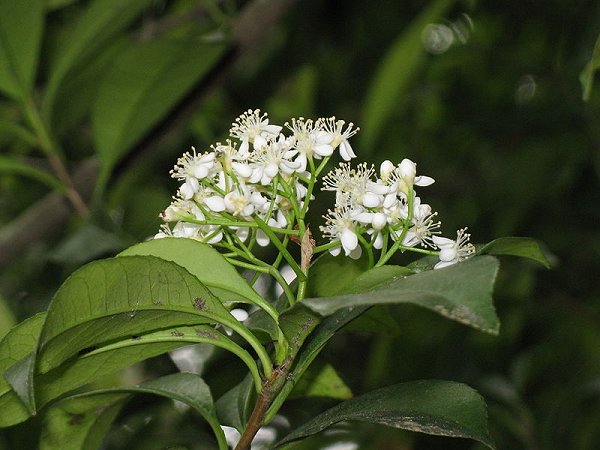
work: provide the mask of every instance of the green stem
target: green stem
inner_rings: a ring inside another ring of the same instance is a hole
[[[185,222],[198,224],[203,225],[212,225],[223,226],[240,227],[257,228],[261,228],[258,224],[254,222],[238,221],[231,221],[227,219],[221,219],[199,220],[192,217],[185,216],[187,217],[180,217],[180,221],[181,220]],[[269,227],[273,232],[286,235],[292,235],[299,236],[299,232],[300,231],[286,228]]]
[[[315,172],[315,179],[317,178],[325,167],[331,157],[329,156],[324,158],[318,167]]]
[[[278,270],[272,266],[272,270],[268,273],[280,284],[290,304],[290,306],[296,303],[296,299],[294,294],[289,285]]]
[[[300,281],[304,281],[306,278],[300,267],[288,251],[286,247],[282,243],[267,224],[259,217],[255,216],[256,222],[260,228],[268,236],[271,241],[275,246],[283,255],[286,261],[294,271],[297,275]]]
[[[383,234],[383,240],[382,247],[380,255],[380,257],[377,264],[381,263],[387,251],[388,240],[389,236],[389,230],[386,230],[387,232]]]
[[[375,267],[379,267],[385,264],[401,246],[402,247],[402,243],[410,227],[413,216],[414,194],[413,188],[414,187],[410,186],[407,194],[408,200],[408,215],[401,233],[397,238],[395,242],[392,246],[378,262]]]
[[[296,196],[295,191],[282,177],[279,177],[279,181],[284,190],[285,193],[292,206],[292,208],[299,222],[299,226],[302,222],[303,225],[303,216],[300,210],[297,200]],[[300,235],[302,235],[302,228],[300,228]]]
[[[365,239],[360,233],[356,233],[359,240],[367,252],[369,268],[373,268],[374,266],[374,257],[372,247],[372,245],[368,242]]]
[[[259,266],[241,261],[231,258],[227,258],[227,261],[231,264],[235,266],[244,268],[258,272],[263,273],[270,273],[270,270],[268,268]]]
[[[318,253],[329,250],[336,247],[340,245],[340,241],[339,240],[335,240],[326,244],[320,245],[322,246],[317,246],[313,249],[313,253],[317,254]]]
[[[224,325],[230,328],[248,342],[253,349],[254,349],[258,356],[262,366],[265,378],[271,377],[272,373],[272,362],[266,350],[251,332],[243,325],[232,316],[233,321],[229,321]]]
[[[257,393],[260,393],[262,386],[262,381],[255,361],[251,355],[245,350],[232,342],[224,338],[218,339],[208,337],[194,336],[187,334],[180,336],[174,334],[169,336],[149,336],[151,337],[141,336],[136,340],[122,340],[115,343],[100,348],[82,356],[82,359],[95,355],[112,351],[117,349],[133,347],[139,345],[143,345],[155,343],[175,342],[192,343],[207,343],[222,348],[231,352],[240,358],[245,363],[249,370],[253,379]]]

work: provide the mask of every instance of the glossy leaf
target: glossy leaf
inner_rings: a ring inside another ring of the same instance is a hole
[[[0,156],[0,174],[2,173],[15,174],[25,176],[35,180],[41,182],[58,191],[63,191],[63,184],[54,176],[48,172],[9,156]]]
[[[43,373],[55,368],[74,355],[88,353],[100,345],[116,339],[122,339],[163,328],[185,325],[196,325],[204,323],[222,323],[233,329],[239,329],[240,325],[204,285],[183,268],[171,262],[151,256],[128,256],[93,262],[72,274],[59,290],[51,303],[40,339],[40,349],[38,355],[38,368]]]
[[[336,257],[326,253],[321,256],[311,265],[310,272],[310,276],[307,296],[314,297],[326,297],[335,295],[352,283],[360,275],[368,269],[368,262],[366,258],[362,258],[357,260],[340,256]]]
[[[43,32],[44,20],[44,0],[0,0],[0,90],[18,100],[24,101],[31,95],[38,63],[40,46]]]
[[[323,364],[321,365],[313,365],[304,373],[295,386],[289,398],[312,397],[325,397],[342,400],[347,400],[353,397],[350,389],[340,377],[334,368],[329,364]]]
[[[593,86],[595,74],[600,67],[600,35],[597,39],[590,59],[580,74],[580,81],[582,88],[582,97],[584,101],[589,101],[591,94]]]
[[[216,437],[220,450],[227,450],[227,444],[223,432],[217,419],[210,389],[199,376],[189,373],[178,373],[160,378],[135,387],[116,388],[93,391],[66,398],[55,404],[48,413],[45,422],[45,427],[40,447],[44,450],[73,450],[98,448],[104,436],[125,400],[132,394],[150,394],[162,396],[185,403],[195,409],[210,425]]]
[[[63,394],[76,388],[106,376],[135,363],[167,352],[183,346],[198,343],[207,343],[227,350],[238,356],[246,365],[251,373],[255,388],[259,390],[261,381],[256,364],[249,353],[212,327],[204,325],[200,325],[192,327],[177,327],[134,336],[106,345],[62,364],[57,368],[38,376],[36,380],[36,394],[38,403],[40,407]]]
[[[493,305],[492,296],[493,285],[498,269],[498,260],[489,256],[479,256],[443,269],[419,273],[405,278],[395,276],[364,292],[325,298],[305,299],[304,305],[323,315],[328,315],[342,308],[383,304],[391,304],[410,303],[430,309],[448,318],[492,334],[498,334],[499,322]],[[370,277],[368,272],[364,277]]]
[[[93,139],[101,162],[100,187],[105,182],[113,167],[140,138],[163,118],[177,103],[213,66],[226,48],[222,45],[210,45],[192,41],[170,40],[157,40],[128,45],[116,58],[99,86],[97,97],[92,109]]]
[[[436,0],[428,4],[418,17],[413,20],[392,45],[377,68],[366,98],[366,103],[361,128],[361,138],[362,146],[371,152],[378,140],[382,131],[387,125],[392,114],[398,110],[398,106],[403,103],[403,98],[406,97],[408,84],[417,75],[419,67],[424,63],[426,54],[421,42],[421,36],[425,26],[438,20],[452,4],[453,0]]]
[[[22,403],[30,414],[36,414],[36,401],[33,389],[29,388],[33,385],[35,361],[34,352],[31,353],[13,365],[4,373],[4,377],[13,390],[18,396]]]
[[[5,372],[11,367],[19,361],[35,350],[40,332],[45,318],[45,313],[40,313],[22,322],[11,330],[0,342],[0,412],[0,427],[6,427],[20,422],[27,419],[30,415],[26,407],[4,377]]]
[[[414,382],[399,384],[372,391],[342,403],[324,412],[298,428],[282,439],[276,446],[315,434],[338,422],[355,420],[386,425],[392,427],[435,435],[467,438],[479,441],[491,449],[495,448],[487,427],[487,414],[485,402],[478,393],[466,385],[449,381],[431,380],[422,380]]]
[[[223,395],[216,403],[217,415],[221,424],[235,428],[242,433],[249,418],[256,398],[252,385],[252,378],[248,375],[239,383]]]
[[[71,70],[85,65],[104,44],[125,28],[150,4],[153,0],[131,0],[127,1],[117,0],[96,0],[91,3],[73,26],[67,33],[60,53],[51,68],[44,104],[44,113],[47,120],[51,121],[54,110],[54,104],[60,85]]]
[[[43,427],[39,446],[40,450],[79,450],[88,449],[92,450],[100,448],[103,439],[126,402],[131,396],[125,393],[112,393],[100,395],[82,395],[78,397],[69,397],[50,408],[44,417]]]
[[[211,246],[192,239],[178,238],[164,238],[147,241],[133,246],[121,252],[118,256],[145,255],[155,256],[173,262],[186,269],[195,276],[205,285],[222,301],[251,302],[263,302],[262,298],[221,254]]]
[[[542,251],[539,244],[535,239],[520,237],[503,237],[490,242],[479,249],[478,254],[501,255],[505,255],[516,256],[531,259],[541,264],[547,268],[551,267],[550,263]]]

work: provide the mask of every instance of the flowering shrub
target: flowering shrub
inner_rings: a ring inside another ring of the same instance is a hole
[[[387,159],[382,163],[377,178],[373,166],[363,162],[355,168],[348,162],[343,163],[323,177],[321,190],[335,192],[335,205],[324,218],[326,223],[318,228],[330,242],[314,247],[312,235],[305,221],[321,175],[336,150],[345,162],[357,157],[348,141],[359,129],[334,117],[315,120],[298,118],[282,126],[270,124],[267,115],[258,110],[248,110],[233,123],[230,133],[232,140],[212,146],[211,151],[198,154],[194,148],[180,158],[171,173],[173,178],[182,181],[174,201],[162,214],[165,223],[155,238],[180,237],[196,239],[227,251],[226,257],[232,264],[250,268],[258,268],[252,249],[254,245],[267,246],[272,240],[298,277],[304,278],[312,255],[327,250],[333,255],[343,254],[357,260],[366,250],[370,267],[378,267],[386,263],[399,250],[439,256],[439,261],[433,268],[442,268],[463,260],[474,254],[475,250],[464,228],[458,231],[456,241],[440,236],[441,221],[436,220],[437,213],[417,195],[415,187],[426,187],[435,182],[433,178],[417,174],[415,162],[404,158],[397,166]],[[303,243],[306,236],[308,244],[304,249],[304,268],[297,264],[286,249],[291,239]],[[301,299],[305,290],[299,289],[300,298],[290,298],[292,303]],[[277,268],[282,258],[278,258],[273,266]],[[377,250],[380,254],[376,262],[374,254]],[[289,129],[289,137],[281,131]]]
[[[165,222],[154,239],[131,247],[114,258],[92,262],[71,275],[56,294],[48,310],[19,324],[0,341],[0,406],[0,426],[5,427],[22,422],[45,409],[41,449],[96,448],[131,394],[153,394],[181,401],[201,414],[214,434],[218,449],[249,449],[259,431],[268,438],[261,448],[281,448],[343,421],[359,420],[438,435],[472,438],[493,449],[483,399],[470,387],[449,381],[427,380],[392,385],[354,396],[331,365],[317,377],[306,377],[315,358],[334,335],[373,306],[407,303],[430,309],[445,317],[489,333],[498,333],[499,323],[490,297],[499,264],[494,255],[520,255],[548,265],[536,242],[525,238],[501,238],[476,250],[464,228],[458,231],[455,240],[442,236],[437,215],[415,190],[432,184],[434,179],[417,173],[416,163],[404,158],[399,164],[383,161],[378,172],[368,163],[350,164],[356,156],[349,140],[359,129],[336,118],[292,120],[284,126],[270,124],[266,114],[250,109],[233,122],[229,141],[215,144],[210,151],[185,153],[177,162],[170,175],[181,182],[174,200],[161,215]],[[219,347],[243,361],[248,375],[214,402],[210,388],[198,374],[180,372],[138,385],[99,389],[90,383],[139,361],[198,342]],[[284,406],[289,395],[313,396],[312,384],[318,385],[317,394],[345,400],[303,424],[289,424]],[[319,227],[324,242],[318,246],[306,216],[319,190],[334,192],[335,202]],[[252,287],[262,273],[270,275],[284,291],[282,299],[264,298]],[[387,264],[397,252],[414,252],[419,259],[405,266]],[[273,262],[258,258],[256,249],[272,244],[279,251]],[[285,436],[265,432],[277,416],[286,425]],[[344,162],[319,179],[337,151]],[[283,275],[284,260],[294,273],[295,283]],[[251,271],[249,281],[241,276],[235,267]],[[291,245],[300,246],[299,262],[294,256]]]

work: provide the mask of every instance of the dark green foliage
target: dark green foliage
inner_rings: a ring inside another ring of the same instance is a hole
[[[481,286],[487,311],[478,328],[499,329],[498,337],[477,332],[415,306],[379,305],[384,297],[372,294],[388,276],[402,276],[406,268],[394,274],[365,274],[361,262],[344,266],[328,255],[309,287],[309,297],[362,298],[352,311],[311,299],[312,309],[298,307],[282,315],[278,326],[299,353],[293,369],[300,380],[313,379],[328,366],[324,391],[338,394],[339,380],[360,400],[370,390],[414,379],[452,379],[471,385],[487,400],[492,438],[499,448],[548,450],[558,448],[580,450],[600,447],[600,352],[600,287],[595,275],[600,269],[600,151],[600,91],[597,80],[600,9],[592,0],[535,2],[380,1],[298,2],[271,23],[266,13],[253,17],[248,28],[237,28],[247,6],[261,2],[216,2],[169,0],[0,0],[0,338],[13,324],[47,308],[58,287],[83,263],[114,254],[156,233],[159,213],[177,184],[167,174],[178,156],[194,144],[200,151],[225,136],[232,119],[247,108],[263,107],[276,120],[334,114],[364,128],[353,143],[360,161],[414,159],[437,183],[427,189],[427,199],[444,220],[444,234],[467,224],[475,242],[491,242],[478,252],[501,257],[492,311],[488,286]],[[215,448],[211,428],[195,416],[136,399],[124,404],[130,393],[109,393],[47,406],[52,399],[86,383],[95,389],[152,379],[174,371],[173,363],[161,354],[191,342],[218,343],[203,368],[203,377],[212,389],[219,418],[239,428],[251,409],[255,386],[251,377],[241,381],[257,354],[241,338],[187,325],[187,318],[232,320],[220,310],[208,318],[205,303],[189,304],[175,317],[164,318],[153,301],[156,287],[146,280],[147,298],[131,302],[114,291],[115,310],[94,318],[83,301],[70,304],[79,321],[62,330],[58,315],[45,325],[37,364],[44,369],[35,383],[36,403],[26,387],[44,315],[36,315],[8,333],[0,349],[0,390],[0,426],[23,422],[34,408],[49,412],[50,429],[61,430],[66,421],[89,426],[92,446],[115,419],[108,448]],[[174,279],[185,280],[190,289],[211,289],[221,298],[253,304],[262,300],[244,288],[243,280],[208,249],[196,261],[162,243],[147,243],[128,249],[122,258],[96,262],[81,271],[102,271],[105,281],[127,272],[128,257],[147,262],[148,271],[160,271],[178,296]],[[469,441],[452,441],[355,424],[337,427],[366,448],[473,448]],[[44,196],[53,191],[61,198],[67,187],[48,159],[56,155],[73,177],[92,213],[86,219],[62,210]],[[341,406],[298,398],[282,409],[295,428],[314,418],[312,431],[327,425],[317,415],[331,407],[342,421]],[[0,431],[0,449],[39,448],[36,419]],[[422,48],[422,27],[431,22],[447,25],[454,42],[443,54],[429,54]],[[302,382],[290,377],[277,401],[308,392]],[[266,314],[257,325],[267,348],[278,330]],[[77,409],[96,408],[96,400],[107,408],[92,422],[79,421]],[[425,258],[408,265],[416,280],[430,264]],[[493,240],[499,236],[532,236],[544,246],[532,241]],[[319,240],[320,207],[311,218],[311,229]],[[321,433],[307,441],[310,449],[331,438]],[[65,448],[63,442],[46,435],[45,448]],[[227,398],[236,398],[238,409],[225,411],[221,406]],[[502,255],[517,254],[554,268],[546,272],[538,263]],[[134,335],[126,335],[130,321],[141,322]],[[96,295],[113,291],[105,285],[93,287]],[[81,173],[82,164],[90,163],[99,170]],[[128,372],[108,375],[136,362]],[[138,434],[123,433],[123,423]],[[472,261],[496,261],[488,255]]]

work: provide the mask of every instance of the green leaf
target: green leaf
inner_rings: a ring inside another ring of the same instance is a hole
[[[241,434],[244,430],[245,426],[251,413],[252,408],[256,398],[254,390],[252,388],[252,381],[250,376],[248,375],[239,383],[221,397],[216,403],[217,415],[221,424],[236,428]]]
[[[281,314],[279,321],[280,326],[291,348],[292,352],[296,353],[300,348],[306,339],[322,319],[318,315],[300,303]]]
[[[100,190],[114,166],[129,149],[166,115],[201,78],[213,67],[225,50],[225,45],[210,45],[194,41],[172,40],[157,40],[131,44],[115,58],[112,65],[99,85],[97,97],[92,109],[93,138],[101,163]]]
[[[4,337],[15,324],[16,322],[14,315],[10,308],[7,304],[5,299],[0,295],[0,340]]]
[[[424,63],[426,54],[421,41],[422,32],[425,26],[439,19],[449,8],[453,4],[453,0],[438,0],[429,3],[417,18],[413,20],[392,45],[377,68],[367,95],[361,130],[362,147],[370,151],[374,148],[382,132],[387,125],[392,114],[397,111],[407,94],[407,90],[410,82],[417,74],[420,67]]]
[[[48,172],[9,156],[0,156],[0,173],[16,174],[28,177],[43,183],[55,190],[62,192],[64,189],[62,183],[58,179]]]
[[[297,383],[291,393],[289,398],[312,397],[325,397],[343,400],[347,400],[353,397],[350,389],[339,376],[334,368],[329,364],[322,364],[320,365],[312,365],[303,375]]]
[[[33,384],[35,360],[35,356],[33,352],[20,360],[8,369],[4,374],[5,379],[25,406],[30,414],[34,414],[37,412],[36,401],[33,389],[30,388]]]
[[[364,292],[331,297],[306,299],[302,304],[323,315],[328,315],[342,308],[382,304],[410,303],[430,309],[448,318],[492,334],[498,334],[499,322],[493,305],[492,296],[493,285],[498,269],[498,260],[489,256],[479,256],[443,269],[419,273],[405,278],[395,276]],[[363,281],[371,275],[368,271],[364,276]]]
[[[84,394],[77,397],[70,397],[63,400],[51,408],[44,417],[43,427],[39,446],[40,450],[79,450],[88,449],[93,450],[99,448],[107,432],[130,396],[129,394],[112,393],[100,395],[88,395]]]
[[[580,82],[582,86],[582,99],[587,102],[590,99],[593,86],[594,79],[596,71],[600,68],[600,34],[594,46],[593,52],[591,57],[589,61],[584,68],[580,74]]]
[[[353,420],[381,424],[392,427],[435,435],[467,438],[479,441],[491,449],[495,448],[487,427],[487,414],[485,402],[478,393],[466,385],[449,381],[433,380],[420,380],[386,387],[362,395],[342,403],[320,414],[292,432],[276,444],[276,448],[288,442],[315,434],[338,422]]]
[[[88,223],[69,235],[50,255],[50,259],[55,262],[80,265],[92,260],[121,249],[126,246],[124,239],[116,234],[103,229],[91,223]]]
[[[162,396],[185,403],[195,409],[210,425],[216,437],[220,450],[228,450],[224,434],[217,419],[214,405],[210,389],[199,376],[189,373],[178,373],[160,378],[135,387],[125,387],[92,391],[66,398],[55,404],[48,413],[44,424],[45,428],[40,447],[44,450],[73,450],[98,448],[116,415],[129,394],[150,394]]]
[[[314,297],[326,297],[335,295],[354,281],[360,275],[368,269],[368,261],[365,257],[358,260],[353,260],[349,258],[337,257],[333,256],[329,253],[325,253],[314,262],[310,269],[310,275],[307,296]]]
[[[539,242],[533,239],[524,237],[503,237],[490,242],[479,249],[478,254],[501,255],[506,255],[517,256],[533,260],[541,264],[547,268],[552,268],[550,263],[540,248]]]
[[[61,84],[66,76],[73,70],[87,65],[102,46],[125,28],[150,4],[153,0],[94,0],[68,32],[60,53],[51,68],[50,75],[43,106],[45,119],[51,123],[54,110],[54,104]]]
[[[57,368],[36,377],[36,396],[39,407],[69,391],[113,373],[118,370],[140,361],[159,355],[183,346],[196,343],[207,343],[227,350],[238,356],[248,367],[254,381],[254,388],[260,389],[261,381],[256,364],[249,353],[212,327],[204,325],[172,328],[130,337],[104,346],[62,364]]]
[[[256,302],[263,303],[263,299],[219,252],[209,245],[192,239],[168,238],[150,240],[133,246],[121,252],[118,256],[147,255],[155,256],[165,260],[172,261],[188,270],[191,274],[195,276],[217,296],[223,301],[252,303]]]
[[[0,90],[17,100],[24,101],[30,96],[33,88],[38,61],[39,51],[43,32],[44,20],[44,0],[0,0]]]
[[[38,358],[38,370],[43,373],[55,368],[78,353],[88,353],[101,344],[164,328],[186,325],[194,326],[204,323],[221,323],[237,331],[241,326],[203,284],[183,268],[172,262],[151,256],[128,256],[92,262],[71,275],[58,291],[51,303],[40,339]]]
[[[5,379],[4,375],[9,368],[35,350],[40,332],[45,318],[45,313],[40,313],[22,322],[11,330],[0,342],[0,412],[0,427],[5,427],[13,425],[27,419],[30,415],[25,404],[21,401],[16,393]]]

